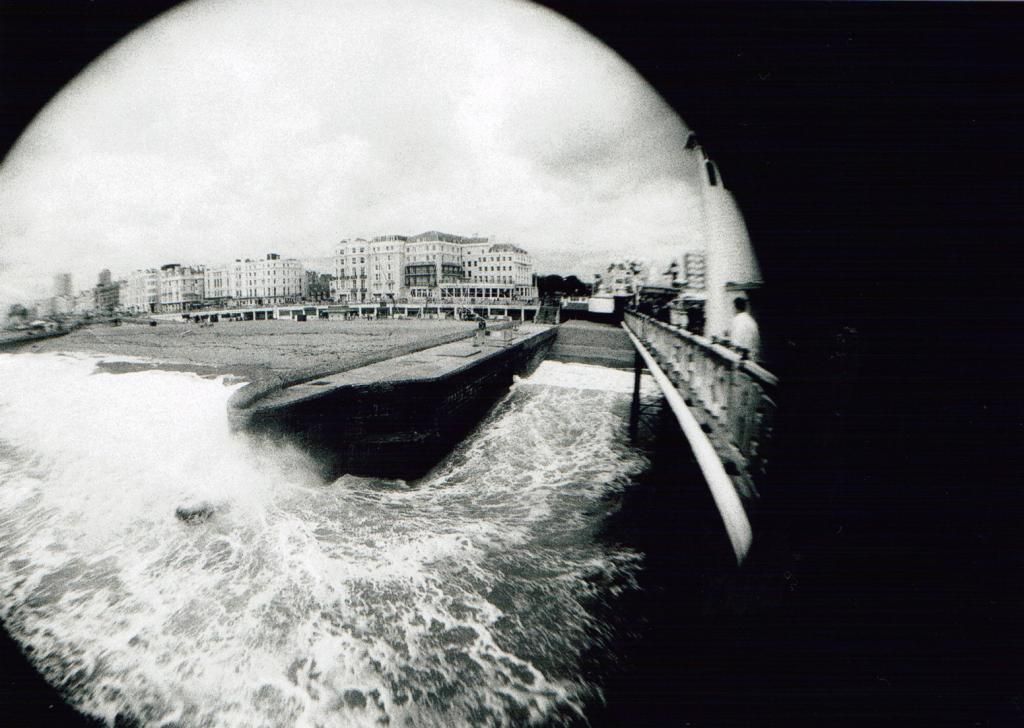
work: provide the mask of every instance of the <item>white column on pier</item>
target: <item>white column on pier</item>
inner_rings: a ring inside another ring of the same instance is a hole
[[[733,300],[742,290],[759,288],[762,284],[760,268],[742,215],[732,194],[725,186],[721,175],[715,162],[707,157],[700,145],[684,153],[691,173],[696,179],[700,191],[701,231],[704,240],[706,287],[705,336],[723,336],[734,314]]]

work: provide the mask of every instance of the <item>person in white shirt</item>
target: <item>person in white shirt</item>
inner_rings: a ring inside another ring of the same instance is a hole
[[[747,350],[749,359],[757,361],[759,355],[760,341],[759,328],[755,320],[747,311],[747,299],[739,297],[733,301],[736,312],[730,323],[726,336],[735,347]]]

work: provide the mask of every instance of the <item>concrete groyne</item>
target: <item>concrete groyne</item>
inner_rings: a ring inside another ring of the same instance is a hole
[[[274,372],[246,385],[233,394],[229,402],[229,416],[235,426],[243,426],[246,420],[248,408],[260,400],[289,387],[397,358],[402,356],[453,342],[473,338],[475,330],[461,330],[409,342],[355,357],[348,357],[340,364],[310,367],[284,372]],[[492,332],[512,327],[510,321],[489,326]]]
[[[232,402],[230,416],[235,427],[276,440],[284,438],[314,456],[326,479],[345,473],[378,477],[412,479],[421,477],[474,427],[498,398],[508,390],[514,375],[531,371],[544,359],[556,335],[555,328],[528,323],[519,330],[491,331],[484,344],[476,346],[460,337],[428,348],[420,346],[407,353],[380,352],[363,366],[318,376],[302,375],[286,385],[267,384],[248,392],[244,388]]]
[[[70,333],[72,329],[65,329],[61,330],[30,334],[19,334],[7,336],[0,338],[0,352],[14,352],[19,351],[33,344],[66,335]]]

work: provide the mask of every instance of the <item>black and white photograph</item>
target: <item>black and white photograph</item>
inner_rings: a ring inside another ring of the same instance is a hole
[[[1016,3],[709,2],[538,0],[1,0],[0,30],[0,724],[15,726],[572,726],[1003,726],[1024,724],[1024,562],[1022,322],[1024,6]]]

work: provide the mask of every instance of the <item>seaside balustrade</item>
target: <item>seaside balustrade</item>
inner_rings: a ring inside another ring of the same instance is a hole
[[[778,384],[777,378],[758,364],[745,358],[738,352],[681,328],[635,312],[625,312],[624,324],[646,348],[680,393],[708,436],[741,494],[747,498],[756,497],[755,480],[764,473],[766,462],[766,446],[770,439]]]

